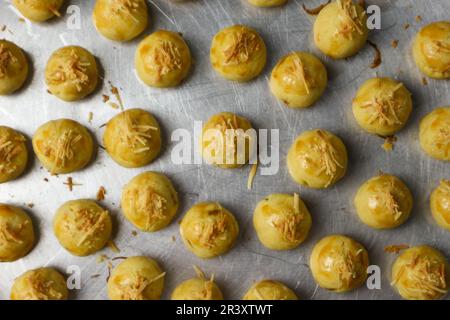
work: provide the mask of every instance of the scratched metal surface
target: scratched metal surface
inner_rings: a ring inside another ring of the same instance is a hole
[[[101,252],[111,257],[143,254],[156,258],[167,273],[164,298],[168,298],[176,284],[194,275],[191,265],[196,264],[209,273],[214,273],[227,299],[240,299],[254,280],[269,278],[281,280],[291,286],[303,299],[398,299],[397,295],[389,284],[390,265],[395,257],[382,251],[386,245],[402,243],[434,245],[450,257],[450,234],[437,227],[430,217],[429,194],[442,177],[450,178],[449,164],[430,159],[421,152],[418,142],[418,120],[434,108],[450,103],[449,81],[429,81],[428,87],[421,84],[421,77],[411,58],[410,42],[419,27],[434,20],[449,19],[450,4],[449,0],[424,0],[370,1],[381,5],[383,30],[372,32],[371,37],[382,49],[384,62],[376,71],[378,75],[394,77],[404,81],[414,95],[414,112],[406,128],[399,135],[394,152],[387,154],[380,149],[381,140],[362,131],[357,125],[351,113],[350,102],[359,85],[376,73],[368,67],[374,54],[368,46],[356,57],[347,61],[331,61],[316,51],[311,41],[312,18],[300,10],[301,0],[293,0],[285,7],[266,10],[251,7],[243,0],[202,0],[179,3],[166,0],[154,0],[149,3],[152,21],[145,35],[159,27],[182,32],[189,44],[196,62],[191,75],[180,88],[168,90],[149,89],[136,80],[133,65],[134,50],[140,38],[128,44],[111,43],[97,34],[91,21],[91,12],[94,1],[68,0],[81,8],[81,30],[69,30],[66,26],[67,17],[39,25],[20,22],[9,1],[0,0],[0,25],[5,24],[11,31],[0,32],[0,37],[10,39],[25,49],[32,64],[32,75],[26,87],[15,95],[0,98],[0,123],[20,130],[30,138],[38,126],[51,119],[66,117],[82,122],[101,142],[102,130],[98,128],[118,112],[102,103],[101,94],[108,92],[107,80],[121,88],[121,95],[127,107],[141,107],[149,110],[157,116],[164,130],[165,149],[157,161],[145,168],[132,170],[119,167],[100,148],[96,159],[85,170],[72,174],[74,181],[83,185],[70,192],[63,184],[66,176],[52,177],[34,160],[26,174],[16,181],[0,185],[0,201],[21,206],[34,202],[34,207],[27,210],[33,217],[38,233],[37,245],[29,255],[17,262],[0,264],[0,299],[7,299],[14,278],[29,269],[44,266],[54,266],[64,271],[68,265],[78,265],[82,271],[82,290],[72,291],[71,299],[106,299],[107,264],[95,262],[97,255],[84,258],[73,257],[60,247],[52,232],[52,218],[57,207],[67,200],[82,198],[94,198],[100,185],[106,186],[108,194],[103,204],[113,213],[116,228],[114,240],[122,252],[115,254],[108,248]],[[177,221],[158,233],[131,235],[133,228],[121,215],[119,205],[122,186],[132,177],[146,169],[165,172],[174,182],[182,200],[182,206],[176,221],[180,220],[185,211],[197,201],[208,200],[218,201],[235,213],[241,226],[241,233],[236,246],[228,255],[203,262],[185,249],[179,236]],[[173,165],[170,158],[171,149],[170,132],[178,127],[192,130],[193,120],[203,120],[220,111],[233,111],[248,117],[257,128],[280,128],[280,169],[276,176],[256,176],[252,191],[245,189],[249,167],[231,171],[224,171],[204,165]],[[362,242],[369,251],[372,264],[380,265],[382,272],[382,290],[359,289],[347,294],[335,294],[316,287],[308,268],[308,258],[314,243],[324,236],[332,233],[344,233]],[[348,175],[337,185],[329,190],[317,191],[298,187],[290,178],[285,167],[285,155],[295,136],[305,130],[319,127],[329,129],[343,138],[349,150],[350,160]],[[253,208],[262,197],[273,192],[300,192],[313,215],[313,226],[309,239],[297,249],[286,252],[273,252],[261,247],[251,224]],[[330,81],[325,95],[314,107],[307,110],[289,110],[276,101],[268,92],[267,79],[276,61],[291,50],[304,50],[317,53],[324,61],[329,71]],[[269,61],[263,74],[255,81],[245,84],[227,82],[214,73],[209,64],[208,52],[211,39],[220,28],[237,23],[248,24],[259,31],[268,45]],[[380,170],[398,175],[410,186],[415,198],[415,206],[410,220],[400,228],[390,231],[374,231],[359,222],[351,202],[359,185]],[[65,103],[46,93],[43,77],[43,70],[50,53],[64,44],[76,44],[87,48],[97,57],[102,67],[105,81],[96,93],[87,99],[76,103]],[[394,38],[399,40],[398,49],[392,49],[390,43]],[[309,6],[319,5],[320,0],[307,1]],[[95,114],[92,123],[88,122],[88,112]],[[422,22],[415,21],[416,14],[424,17]],[[407,31],[403,27],[407,22],[411,25]],[[96,273],[102,276],[91,280]]]

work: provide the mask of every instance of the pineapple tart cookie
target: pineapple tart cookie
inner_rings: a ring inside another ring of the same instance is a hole
[[[68,291],[65,278],[56,270],[52,268],[38,268],[38,269],[27,271],[15,280],[11,290],[11,294],[10,296],[11,300],[68,300]]]
[[[332,186],[344,176],[347,170],[348,157],[346,148],[341,139],[332,133],[328,131],[320,129],[306,131],[298,136],[290,148],[287,158],[288,169],[291,176],[298,184],[313,188],[326,188]]]
[[[416,64],[422,72],[429,77],[437,79],[446,79],[450,78],[450,21],[441,21],[432,23],[422,28],[418,33],[413,44],[413,56]]]
[[[312,222],[311,216],[306,206],[297,193],[291,194],[271,194],[259,202],[254,210],[253,219],[253,224],[259,239],[263,245],[269,249],[276,250],[287,250],[292,249],[298,246],[305,240],[308,235]]]
[[[129,109],[115,116],[107,123],[103,138],[104,147],[113,160],[123,167],[132,168],[142,167],[152,162],[160,153],[162,144],[160,127],[156,119],[147,111],[140,109]]]
[[[179,33],[163,30],[159,30],[148,36],[140,42],[136,51],[135,58],[135,68],[140,79],[148,86],[161,88],[174,87],[178,86],[188,75],[192,64],[192,60],[190,50],[187,44]]]
[[[10,262],[15,261],[25,256],[30,251],[34,244],[35,238],[34,230],[32,221],[28,215],[20,208],[4,204],[0,204],[0,262]]]
[[[267,52],[265,43],[259,34],[251,28],[241,25],[235,25],[223,29],[213,37],[210,53],[210,61],[215,71],[227,80],[243,82],[251,80],[260,74],[263,70],[266,64],[267,58]]]
[[[136,227],[141,230],[147,232],[152,232],[157,231],[165,227],[171,223],[177,212],[179,207],[179,202],[178,195],[171,182],[165,175],[155,172],[144,172],[135,177],[125,186],[122,194],[121,205],[123,213],[128,220]]]
[[[94,7],[92,18],[97,31],[106,38],[116,41],[129,41],[136,37],[144,31],[148,24],[148,10],[145,0],[97,0]]]
[[[314,104],[322,95],[327,85],[327,72],[325,67],[319,59],[313,55],[305,52],[293,52],[281,59],[272,71],[270,81],[270,88],[273,95],[280,100],[287,106],[293,108],[305,108]]]
[[[108,281],[107,287],[108,295],[111,300],[160,300],[164,287],[164,278],[166,273],[162,271],[157,262],[150,258],[142,256],[137,256],[133,257],[129,257],[114,268]]]
[[[430,203],[432,215],[436,222],[442,227],[450,231],[450,180],[442,180],[437,188],[431,193]]]
[[[396,288],[398,292],[404,299],[415,300],[431,300],[440,299],[448,294],[450,283],[450,268],[448,262],[442,253],[432,247],[426,246],[418,246],[404,250],[396,260],[392,268],[392,285]]]
[[[413,205],[413,198],[411,193],[407,186],[398,178],[394,176],[385,174],[381,174],[366,181],[359,189],[354,199],[354,204],[359,218],[366,224],[371,227],[378,229],[383,229],[394,228],[404,223],[408,218],[411,212]]]
[[[84,48],[77,46],[66,46],[55,51],[48,60],[45,71],[45,79],[49,92],[64,101],[70,102],[80,100],[92,93],[97,86],[98,80],[98,72],[96,60],[92,54]]]
[[[16,178],[22,174],[27,166],[28,158],[28,152],[26,144],[26,139],[23,135],[11,128],[4,126],[0,126],[0,183],[7,182]]]
[[[361,244],[346,236],[340,235],[332,235],[321,239],[314,247],[310,259],[310,269],[315,280],[320,287],[336,292],[347,292],[363,285],[367,277],[367,270],[369,263],[368,254],[365,248]]]
[[[252,135],[249,130],[253,128],[250,121],[245,118],[229,112],[223,112],[212,116],[204,125],[202,133],[201,145],[202,155],[207,163],[226,169],[241,167],[247,163],[255,150],[256,139],[256,135]]]
[[[80,170],[88,164],[92,157],[94,150],[93,140],[86,128],[77,122],[69,119],[51,120],[38,128],[33,137],[32,142],[34,151],[43,166],[53,174],[65,174]]]
[[[78,256],[86,256],[94,253],[102,249],[111,237],[112,224],[109,212],[100,206],[95,201],[89,200],[73,200],[63,204],[57,211],[53,221],[53,229],[56,237],[61,245],[72,254]]]
[[[352,0],[337,0],[327,5],[321,10],[316,19],[313,27],[314,39],[315,44],[320,51],[334,59],[343,59],[354,55],[363,48],[367,40],[369,31],[367,27],[367,16],[363,7]]]
[[[278,281],[272,280],[263,280],[258,282],[257,282],[251,286],[244,296],[242,300],[298,300],[297,295],[289,288],[282,283]]]
[[[61,17],[61,14],[59,10],[63,4],[64,0],[12,0],[12,3],[19,11],[24,17],[35,22],[42,22],[50,19],[54,17]]]
[[[23,51],[15,44],[9,41],[0,39],[0,95],[8,95],[22,87],[28,75],[29,66],[28,61]]]
[[[439,160],[450,161],[450,107],[443,107],[436,109],[424,117],[420,123],[420,130],[419,134],[420,144],[423,150],[430,156]]]
[[[269,7],[280,6],[286,3],[289,0],[248,0],[249,3],[257,7]]]
[[[400,82],[387,78],[373,78],[368,80],[361,86],[353,100],[352,108],[354,116],[358,124],[366,131],[370,133],[385,137],[393,135],[403,128],[407,122],[412,111],[412,101],[411,94],[405,86]]]
[[[209,279],[207,279],[205,274],[198,267],[194,266],[194,268],[197,274],[197,277],[185,281],[178,285],[172,293],[171,298],[173,300],[223,300],[223,296],[221,291],[217,285],[214,281],[214,275],[213,273]]]
[[[180,224],[180,233],[184,243],[188,250],[189,250],[199,257],[206,259],[222,255],[229,251],[235,244],[239,231],[239,226],[233,214],[216,202],[203,202],[195,205],[187,211]]]

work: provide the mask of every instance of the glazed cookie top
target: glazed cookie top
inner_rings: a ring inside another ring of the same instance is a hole
[[[280,6],[286,3],[288,1],[286,0],[248,0],[249,3],[255,6],[260,7],[267,7]]]
[[[431,78],[442,79],[450,78],[450,21],[433,22],[421,29],[414,40],[413,51],[415,62],[423,73]]]
[[[392,271],[392,285],[396,287],[400,295],[405,299],[420,300],[427,300],[438,299],[444,296],[448,293],[450,282],[450,272],[449,265],[445,257],[437,250],[428,246],[418,246],[406,250],[398,257],[393,266]]]
[[[194,268],[197,274],[197,277],[185,281],[178,285],[173,292],[171,296],[171,300],[223,300],[223,296],[222,293],[217,285],[214,281],[214,274],[211,275],[210,279],[207,279],[205,274],[198,267],[194,266]]]
[[[22,87],[28,75],[29,65],[26,57],[22,49],[12,42],[5,40],[0,40],[0,96],[10,94]]]
[[[252,28],[242,25],[235,25],[223,29],[214,36],[210,51],[210,58],[213,68],[226,79],[234,81],[248,81],[259,75],[266,65],[267,54],[266,46],[260,35]]]
[[[450,161],[450,107],[445,107],[441,108],[437,108],[422,119],[420,123],[420,133],[419,131],[420,144],[423,150],[430,156],[439,160]]]
[[[442,180],[437,188],[433,191],[431,195],[430,202],[432,214],[437,223],[442,227],[450,231],[450,180]]]
[[[26,167],[28,159],[28,152],[26,144],[26,140],[24,136],[18,132],[8,127],[0,126],[0,184],[11,180],[22,174]]]
[[[65,0],[12,0],[13,5],[18,9],[23,16],[30,20],[37,22],[41,22],[45,21],[54,17],[60,17],[61,13],[59,10]]]
[[[251,286],[251,287],[244,296],[242,300],[298,300],[297,295],[289,288],[282,283],[278,281],[270,280],[263,280],[258,282]]]

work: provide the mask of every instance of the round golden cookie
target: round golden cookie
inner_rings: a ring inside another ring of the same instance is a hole
[[[78,256],[86,256],[94,253],[102,249],[110,239],[112,230],[112,224],[109,212],[100,206],[95,201],[89,200],[73,200],[63,204],[57,211],[53,221],[53,229],[56,237],[61,245],[72,254]]]
[[[359,218],[366,224],[371,227],[378,229],[387,229],[397,227],[405,222],[409,218],[413,205],[413,198],[411,193],[407,186],[398,178],[394,176],[385,174],[381,174],[370,179],[363,184],[359,189],[354,199],[354,204]]]
[[[314,247],[310,257],[310,269],[315,280],[320,287],[336,292],[347,292],[363,285],[367,277],[367,268],[369,264],[368,254],[365,248],[361,244],[346,236],[340,235],[331,235],[320,240]]]
[[[429,77],[437,79],[446,79],[450,78],[450,21],[441,21],[432,23],[422,28],[418,33],[414,41],[413,48],[413,54],[415,62],[421,71],[423,73]]]
[[[210,59],[213,69],[227,80],[243,82],[249,81],[259,75],[263,70],[266,64],[267,58],[267,50],[264,41],[261,37],[254,29],[241,25],[236,25],[222,29],[216,34],[212,41],[210,52]]]
[[[363,48],[367,40],[369,31],[367,27],[367,16],[363,8],[352,0],[337,0],[327,5],[321,10],[316,19],[313,27],[314,41],[318,49],[328,56],[334,59],[343,59],[354,55]]]
[[[35,241],[35,236],[32,221],[25,211],[17,207],[4,204],[0,204],[0,262],[10,262],[15,261],[27,255],[33,246]]]
[[[9,41],[0,39],[0,95],[9,95],[22,87],[28,75],[29,65],[28,61],[22,49],[15,44]]]
[[[0,183],[2,183],[15,179],[23,173],[27,165],[28,159],[28,152],[26,143],[26,139],[23,135],[11,128],[4,126],[0,126]]]
[[[116,41],[128,41],[133,39],[144,31],[148,24],[148,10],[145,0],[97,0],[94,7],[92,18],[97,31],[106,38]]]
[[[132,168],[142,167],[152,162],[160,153],[162,144],[160,127],[156,119],[147,111],[140,109],[128,109],[115,116],[107,123],[103,138],[104,147],[113,160],[123,167]]]
[[[123,261],[113,269],[107,285],[108,295],[111,300],[160,300],[164,287],[164,282],[165,272],[162,271],[156,261],[150,258],[142,256],[137,256],[133,257],[130,257]]]
[[[38,268],[38,269],[27,271],[15,280],[12,287],[10,296],[11,300],[67,300],[69,294],[65,278],[56,270],[52,268]]]
[[[148,86],[161,88],[174,87],[178,86],[188,75],[192,64],[192,60],[190,50],[183,38],[179,33],[163,30],[159,30],[148,36],[140,42],[136,51],[135,58],[135,68],[140,79]]]
[[[257,282],[251,286],[244,296],[242,300],[298,300],[297,295],[289,288],[282,283],[278,281],[272,280],[263,280],[258,282]]]
[[[69,119],[51,120],[38,128],[33,137],[32,142],[34,151],[43,166],[53,174],[65,174],[80,170],[88,164],[92,157],[94,150],[93,140],[86,128],[77,122]]]
[[[331,186],[338,182],[345,174],[347,170],[348,157],[346,148],[341,139],[332,133],[328,131],[320,129],[306,131],[298,136],[290,148],[287,158],[288,169],[291,176],[298,184],[313,188],[326,188]]]
[[[270,88],[273,95],[284,103],[289,107],[294,108],[305,108],[314,104],[322,95],[327,85],[327,72],[325,67],[319,59],[313,55],[305,52],[298,51],[291,53],[280,60],[272,71],[270,81]]]
[[[245,118],[229,112],[223,112],[218,114],[213,115],[203,126],[201,143],[202,151],[202,155],[206,162],[225,169],[236,168],[240,167],[246,164],[249,160],[256,148],[256,135],[253,135],[254,131],[250,122]]]
[[[179,205],[178,195],[171,182],[165,175],[154,172],[144,172],[135,177],[125,186],[122,194],[121,205],[123,213],[130,222],[139,229],[146,232],[152,232],[160,230],[170,224],[178,211]]]
[[[55,51],[48,60],[45,71],[45,79],[49,92],[64,101],[70,102],[80,100],[92,93],[96,89],[98,81],[98,72],[96,60],[92,54],[84,48],[77,46],[66,46]]]
[[[396,288],[398,292],[404,299],[413,300],[432,300],[439,299],[447,295],[450,287],[450,268],[447,260],[441,252],[429,246],[416,246],[408,249],[402,252],[395,262],[392,268],[392,285]]]
[[[287,250],[295,248],[301,244],[307,238],[312,222],[311,216],[306,206],[297,193],[293,195],[287,194],[271,194],[259,202],[254,210],[253,219],[253,224],[259,239],[263,245],[269,249],[276,250]]]
[[[185,281],[178,285],[172,293],[171,300],[223,300],[223,296],[221,290],[214,281],[214,275],[211,276],[210,279],[206,279],[205,275],[198,267],[194,267],[197,273],[197,277]]]
[[[12,4],[16,7],[23,16],[28,19],[37,22],[42,22],[50,19],[56,16],[59,17],[61,16],[61,12],[59,10],[63,4],[64,0],[12,0]]]
[[[183,218],[180,225],[180,233],[184,243],[188,250],[189,250],[199,257],[206,259],[215,257],[227,253],[234,245],[239,233],[239,226],[233,214],[216,202],[200,202],[189,209]]]
[[[359,125],[366,131],[370,133],[385,137],[393,135],[403,128],[407,122],[412,111],[412,101],[411,94],[408,90],[402,83],[389,78],[373,78],[366,81],[359,89],[353,101],[352,107],[354,116]]]
[[[450,231],[450,180],[442,180],[437,188],[432,192],[430,200],[430,204],[432,215],[436,222],[442,227]]]
[[[249,3],[257,7],[269,7],[280,6],[286,3],[288,1],[286,0],[248,0]]]
[[[430,156],[439,160],[450,161],[450,107],[443,107],[436,109],[424,117],[420,123],[420,130],[419,134],[420,144],[423,150]]]

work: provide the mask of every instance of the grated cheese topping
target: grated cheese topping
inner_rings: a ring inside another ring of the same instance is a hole
[[[356,33],[363,35],[364,34],[363,23],[363,17],[365,16],[365,12],[359,16],[356,5],[354,4],[352,0],[337,0],[338,5],[340,9],[341,13],[339,16],[340,21],[340,25],[337,31],[337,34],[342,34],[345,38],[349,39],[353,39],[353,35]]]
[[[158,45],[155,45],[152,57],[153,59],[152,63],[153,67],[157,69],[158,79],[169,73],[173,71],[180,70],[182,69],[182,57],[179,49],[172,41],[164,40],[159,40]]]
[[[225,65],[237,65],[245,63],[249,61],[253,53],[261,50],[261,46],[256,35],[242,28],[242,29],[233,34],[233,41],[228,47],[224,49],[223,53],[225,58]]]
[[[0,44],[0,79],[4,78],[7,76],[8,70],[8,66],[12,63],[16,63],[19,61],[18,60],[4,44]]]
[[[82,91],[84,86],[88,85],[90,80],[87,72],[88,68],[91,64],[88,62],[83,62],[77,53],[73,49],[69,55],[56,69],[50,76],[50,81],[58,85],[65,83],[69,83],[75,86],[78,92]]]

